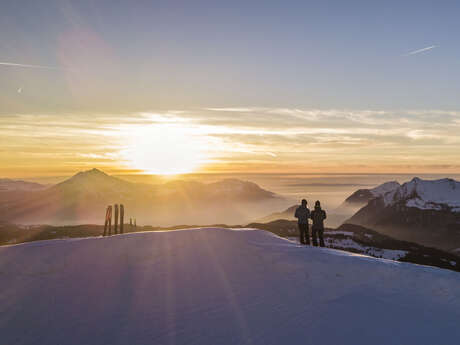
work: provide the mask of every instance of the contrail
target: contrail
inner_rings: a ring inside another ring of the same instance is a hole
[[[420,49],[413,51],[410,52],[403,55],[404,56],[408,56],[413,55],[426,51],[433,49],[437,47],[436,45],[431,45],[433,46],[430,46]]]
[[[60,70],[62,69],[58,67],[46,66],[38,65],[22,64],[7,62],[0,62],[0,65],[4,66],[15,67],[31,68],[46,69],[56,70]]]

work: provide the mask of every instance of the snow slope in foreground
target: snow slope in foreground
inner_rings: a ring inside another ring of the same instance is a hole
[[[36,242],[0,248],[0,331],[2,344],[200,344],[204,345],[233,344],[458,344],[460,340],[460,274],[447,270],[371,258],[324,248],[302,247],[261,230],[197,229],[163,232],[137,233],[110,237]]]

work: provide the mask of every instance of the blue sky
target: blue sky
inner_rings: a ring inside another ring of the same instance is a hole
[[[238,1],[227,2],[211,1],[82,1],[4,1],[1,6],[0,61],[58,67],[63,70],[50,70],[0,66],[0,87],[3,112],[98,111],[139,111],[154,108],[172,109],[187,107],[218,106],[258,106],[365,109],[455,109],[459,107],[460,65],[458,41],[460,4],[455,1],[260,1],[256,2]],[[411,55],[406,53],[434,45],[434,49]]]
[[[62,174],[96,166],[111,171],[170,173],[175,171],[352,172],[420,172],[459,173],[460,89],[460,47],[458,43],[460,2],[456,1],[71,1],[44,1],[2,1],[0,7],[0,146],[0,175],[15,176],[26,171],[31,174]],[[190,158],[187,164],[177,166],[185,155]]]

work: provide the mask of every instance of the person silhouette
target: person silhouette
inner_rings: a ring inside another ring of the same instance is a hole
[[[307,201],[306,199],[302,199],[301,204],[296,210],[295,212],[295,216],[298,220],[298,224],[300,239],[300,243],[309,245],[310,243],[310,239],[308,225],[308,220],[310,217],[310,211],[307,206]]]
[[[318,199],[315,203],[315,207],[313,211],[311,212],[310,216],[312,220],[313,224],[312,225],[312,241],[314,246],[318,246],[317,237],[318,235],[320,242],[320,246],[323,247],[325,246],[324,241],[323,235],[324,233],[324,221],[326,218],[326,212],[322,209],[321,208],[320,202]]]

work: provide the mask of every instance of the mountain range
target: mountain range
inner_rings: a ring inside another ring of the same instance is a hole
[[[97,169],[80,172],[59,184],[47,186],[31,182],[0,179],[0,223],[72,225],[79,224],[103,224],[107,204],[123,203],[125,207],[125,220],[136,218],[138,224],[153,224],[157,226],[168,226],[184,224],[247,224],[255,219],[258,224],[268,223],[281,219],[292,221],[297,204],[278,212],[273,212],[291,202],[253,183],[234,179],[227,179],[207,184],[190,180],[177,180],[160,184],[133,183],[109,175]],[[460,253],[460,182],[451,179],[429,180],[415,178],[401,185],[394,180],[370,189],[359,189],[348,197],[338,209],[328,211],[327,225],[336,227],[343,223],[359,225],[396,238]]]
[[[386,182],[374,188],[368,189],[360,189],[351,194],[337,209],[328,211],[328,217],[326,222],[329,227],[338,227],[342,224],[350,224],[359,225],[399,239],[451,251],[456,254],[460,253],[460,182],[448,178],[436,180],[424,180],[416,177],[402,185],[395,181]],[[294,220],[294,212],[298,205],[294,205],[280,212],[275,212],[255,220],[256,224],[272,222],[279,220]]]
[[[334,213],[346,215],[350,216],[364,206],[371,200],[385,194],[398,188],[401,185],[396,181],[389,181],[370,189],[359,189],[346,198],[344,202],[334,211]]]
[[[0,178],[0,192],[11,191],[34,191],[44,189],[48,186],[37,183],[27,181],[10,179],[4,178]]]
[[[109,175],[97,169],[77,173],[77,174],[61,183],[43,188],[25,190],[21,188],[11,188],[6,192],[0,192],[0,221],[14,222],[21,224],[60,224],[103,223],[107,204],[123,203],[125,207],[125,219],[136,218],[138,223],[162,225],[187,224],[195,223],[204,224],[220,222],[249,221],[254,213],[262,215],[265,209],[275,209],[284,203],[284,199],[277,195],[260,187],[254,183],[235,179],[229,179],[207,184],[194,181],[176,181],[155,185],[129,182]]]
[[[354,214],[347,222],[368,227],[389,235],[402,239],[416,242],[449,250],[454,250],[460,247],[460,182],[451,179],[427,180],[415,178],[396,188],[369,200],[367,204]]]
[[[138,223],[153,224],[157,227],[126,228],[127,232],[161,230],[168,224],[187,228],[193,224],[247,224],[246,227],[264,229],[284,237],[296,238],[297,228],[293,215],[298,204],[279,212],[275,212],[248,224],[244,220],[251,217],[255,207],[260,206],[260,212],[266,210],[267,203],[276,206],[282,199],[274,193],[263,189],[253,183],[232,179],[206,184],[194,181],[176,181],[154,185],[129,182],[106,174],[100,170],[92,169],[77,174],[61,183],[51,186],[36,186],[24,187],[24,183],[10,183],[9,190],[0,192],[0,245],[45,239],[68,237],[97,236],[102,233],[100,226],[82,225],[75,227],[65,227],[61,225],[83,224],[87,223],[102,224],[107,204],[123,203],[127,212],[125,216],[126,222],[131,217],[137,217]],[[460,251],[460,183],[450,179],[444,179],[431,181],[416,178],[406,183],[388,182],[374,188],[357,190],[345,200],[343,204],[364,205],[341,226],[333,230],[328,216],[325,238],[327,246],[352,252],[401,261],[407,261],[452,269],[460,269],[455,258]],[[16,226],[10,223],[29,224],[54,224],[59,226]]]
[[[328,218],[327,222],[330,227],[338,227],[346,220],[364,206],[371,200],[397,188],[401,185],[395,181],[390,181],[371,189],[359,189],[349,196],[345,200],[339,207],[330,211],[328,209]],[[274,221],[280,219],[291,220],[295,220],[294,215],[296,209],[299,205],[298,204],[289,207],[283,211],[274,212],[258,219],[254,222],[261,223],[265,223]],[[313,205],[309,205],[310,209]]]

